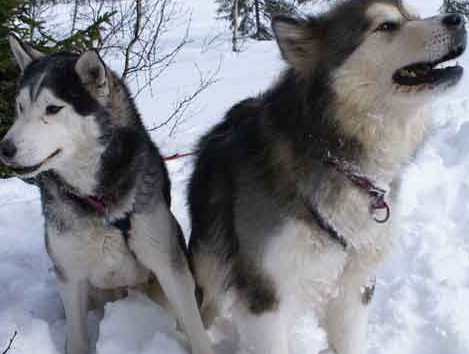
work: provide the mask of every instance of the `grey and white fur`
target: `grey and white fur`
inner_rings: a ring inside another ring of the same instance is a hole
[[[203,292],[202,314],[206,327],[211,325],[229,298],[232,302],[231,312],[240,336],[242,352],[260,354],[289,354],[289,330],[296,319],[308,308],[314,311],[327,334],[329,347],[324,353],[361,354],[366,351],[367,307],[373,295],[373,285],[369,283],[377,267],[391,248],[398,211],[398,193],[403,170],[423,145],[431,119],[423,112],[426,104],[458,83],[464,73],[461,67],[442,64],[461,55],[466,48],[466,34],[463,17],[455,14],[422,19],[398,0],[343,0],[324,14],[305,18],[277,17],[272,24],[281,53],[288,66],[277,82],[265,93],[237,104],[228,112],[225,119],[201,140],[194,173],[191,179],[189,198],[192,220],[192,232],[189,250],[198,284]],[[372,198],[375,192],[386,193],[386,200]],[[391,209],[390,219],[386,222],[386,205]],[[379,200],[381,207],[369,208]]]
[[[170,210],[170,183],[164,161],[145,129],[127,87],[104,63],[95,51],[88,51],[82,54],[59,53],[45,56],[11,35],[10,40],[12,52],[21,70],[17,100],[17,119],[0,144],[0,159],[25,179],[30,178],[40,187],[45,223],[47,250],[54,264],[65,311],[67,326],[66,354],[86,354],[91,352],[87,327],[87,312],[91,301],[100,303],[129,288],[154,289],[161,288],[178,319],[188,338],[194,354],[212,354],[211,344],[202,324],[197,305],[194,282],[188,261],[186,248],[180,227]]]

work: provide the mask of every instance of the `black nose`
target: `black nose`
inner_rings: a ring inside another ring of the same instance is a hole
[[[15,155],[17,153],[17,149],[15,145],[9,140],[6,140],[0,143],[0,156],[6,159],[12,159]]]
[[[463,27],[465,24],[465,20],[463,16],[459,14],[447,14],[443,19],[443,24],[449,28],[455,29]]]

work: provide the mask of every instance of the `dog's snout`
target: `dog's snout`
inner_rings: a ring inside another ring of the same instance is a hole
[[[17,153],[17,149],[15,145],[9,140],[6,140],[0,143],[0,157],[5,160],[9,160],[13,158],[16,154]]]
[[[463,16],[459,14],[449,14],[445,16],[444,16],[442,21],[445,26],[451,29],[457,29],[461,28],[465,26],[465,20]]]

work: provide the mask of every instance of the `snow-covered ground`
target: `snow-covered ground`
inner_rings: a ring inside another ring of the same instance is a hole
[[[406,172],[402,196],[403,218],[401,237],[391,258],[383,267],[378,277],[377,293],[372,308],[369,345],[371,354],[464,354],[469,352],[469,193],[469,183],[465,181],[469,172],[469,99],[464,96],[469,86],[467,78],[452,95],[435,103],[432,111],[436,126],[435,133],[414,164]],[[232,54],[224,24],[215,20],[215,6],[212,0],[195,0],[190,3],[193,7],[191,41],[153,91],[142,94],[137,101],[147,126],[152,126],[169,113],[178,98],[191,92],[199,80],[196,64],[204,72],[214,71],[221,64],[217,82],[201,95],[185,119],[170,138],[167,129],[154,133],[153,137],[165,154],[189,151],[200,135],[221,119],[225,110],[236,101],[265,89],[278,73],[282,65],[274,43],[245,43],[242,54]],[[18,332],[10,354],[48,354],[63,353],[64,337],[64,316],[50,262],[46,254],[43,238],[43,222],[37,190],[16,179],[0,181],[0,353],[14,332]],[[176,333],[174,320],[141,294],[132,293],[129,298],[107,305],[104,320],[99,325],[91,313],[89,319],[91,331],[96,337],[98,325],[100,331],[97,346],[98,354],[186,354],[187,349]],[[190,159],[169,162],[173,186],[174,210],[187,233],[189,228],[185,200],[185,186],[192,167]],[[324,337],[311,316],[299,320],[291,340],[295,354],[316,354],[324,343]],[[411,0],[426,16],[436,13],[440,2],[436,0]],[[212,48],[202,49],[203,43],[221,33]],[[469,60],[464,58],[465,65],[469,68]]]

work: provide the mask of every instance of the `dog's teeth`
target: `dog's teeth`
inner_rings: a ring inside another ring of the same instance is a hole
[[[459,65],[458,61],[452,60],[451,61],[447,61],[439,64],[434,68],[437,69],[444,69],[455,66],[455,65]]]

